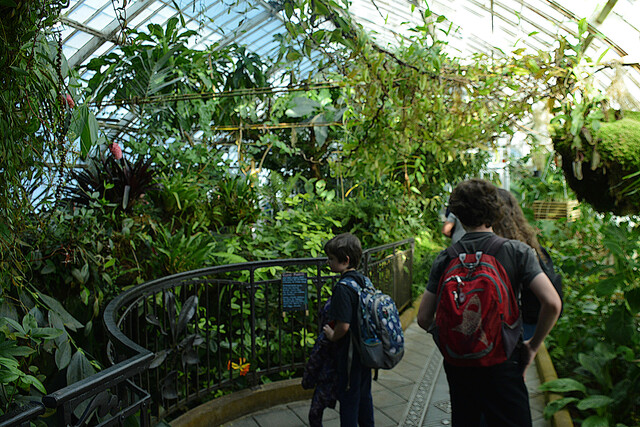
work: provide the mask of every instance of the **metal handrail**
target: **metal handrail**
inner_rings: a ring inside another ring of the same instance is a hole
[[[150,281],[134,287],[119,295],[106,306],[103,318],[108,337],[107,352],[112,366],[98,373],[50,394],[17,412],[0,416],[0,427],[25,425],[43,415],[47,409],[56,413],[57,425],[71,426],[98,425],[102,426],[121,425],[126,417],[135,415],[143,427],[151,424],[151,416],[159,420],[200,400],[211,399],[210,393],[217,390],[232,390],[242,386],[255,385],[261,377],[299,370],[304,366],[310,337],[305,331],[318,330],[319,324],[312,321],[321,303],[324,284],[337,278],[325,269],[326,258],[299,258],[295,259],[271,260],[207,267]],[[362,271],[371,276],[374,284],[394,297],[399,308],[411,302],[412,265],[414,242],[412,238],[364,251]],[[277,278],[257,277],[261,271],[272,268],[307,270],[310,289],[316,291],[308,297],[318,305],[307,313],[280,313],[281,307],[273,307],[274,292],[277,300]],[[226,359],[235,345],[244,346],[246,355],[253,361],[258,357],[258,338],[268,343],[260,349],[275,345],[280,353],[272,354],[266,349],[266,364],[243,378],[241,373],[235,375]],[[224,294],[232,307],[232,292],[239,297],[239,317],[212,324],[211,319],[224,312],[221,299]],[[182,348],[182,373],[164,364],[159,355],[176,350],[181,344],[190,340],[200,344]],[[174,375],[186,392],[166,400],[158,390],[162,387],[161,375]],[[238,331],[225,331],[226,340],[215,342],[217,352],[210,351],[215,330],[231,328],[235,320],[248,323],[251,336],[246,335],[245,325]],[[190,313],[194,317],[194,325],[183,321],[186,338],[176,336],[176,321],[185,320]],[[282,358],[285,337],[291,343],[291,358],[286,360]],[[202,351],[202,344],[197,336],[200,332],[206,335],[206,351]],[[167,302],[173,301],[173,321],[167,313]],[[256,297],[259,291],[263,292],[262,306],[258,307]],[[189,305],[189,298],[202,297],[196,305]],[[173,339],[173,347],[167,347],[167,335]],[[301,343],[295,345],[295,334],[300,334]],[[231,337],[240,338],[240,343],[231,342]],[[234,275],[246,275],[244,281]],[[264,335],[257,338],[257,329]],[[185,365],[185,353],[190,361]],[[265,322],[267,327],[256,328]],[[215,291],[213,296],[208,294],[209,290]]]

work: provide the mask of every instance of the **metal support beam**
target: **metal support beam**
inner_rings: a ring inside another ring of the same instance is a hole
[[[94,36],[93,39],[88,42],[73,55],[68,61],[70,68],[78,66],[91,56],[104,42],[111,42],[115,44],[121,43],[116,36],[117,32],[121,29],[119,20],[115,19],[111,22],[101,31],[97,31],[75,21],[69,19],[65,17],[61,17],[61,21],[66,25]],[[126,11],[128,19],[132,19],[156,0],[142,0],[140,1],[132,2],[132,5]]]
[[[605,5],[596,18],[595,21],[596,24],[602,24],[606,18],[612,10],[618,0],[609,0]],[[584,43],[584,52],[586,50],[593,40],[595,36],[593,32],[590,32]]]

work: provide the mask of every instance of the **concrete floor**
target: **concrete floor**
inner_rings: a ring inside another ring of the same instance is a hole
[[[447,382],[442,365],[442,358],[429,334],[425,333],[414,321],[405,332],[405,357],[393,370],[380,370],[378,381],[373,382],[372,391],[375,422],[377,427],[398,426],[413,426],[428,427],[450,425],[450,407]],[[277,406],[251,414],[227,424],[228,427],[295,427],[308,425],[307,417],[311,400],[306,400]],[[533,427],[551,427],[550,421],[544,420],[542,413],[545,403],[543,392],[538,392],[539,380],[537,370],[532,366],[527,372],[526,384],[529,390],[533,423]],[[323,420],[324,427],[339,427],[338,405],[335,409],[325,409]]]

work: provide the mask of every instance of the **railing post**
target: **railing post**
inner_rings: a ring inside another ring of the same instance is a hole
[[[364,262],[363,271],[366,276],[369,276],[370,271],[369,271],[371,259],[370,251],[366,251],[365,254],[364,258]]]
[[[256,333],[255,310],[255,269],[251,267],[250,272],[250,291],[251,323],[251,362],[255,364],[256,356]],[[252,372],[252,380],[254,386],[258,383],[257,375],[257,371],[255,368]]]
[[[322,295],[321,291],[322,287],[321,278],[322,270],[321,272],[322,267],[322,263],[316,263],[316,278],[315,282],[316,294],[316,301],[317,307],[315,307],[317,313],[319,313],[322,305],[321,300],[321,295]],[[320,334],[321,328],[321,320],[319,315],[317,318],[317,333]]]
[[[392,248],[393,254],[392,258],[393,262],[392,267],[392,280],[393,294],[394,301],[398,301],[398,296],[399,290],[397,285],[399,272],[398,269],[398,260],[396,255],[397,253],[396,248],[397,250],[397,246],[395,243]]]

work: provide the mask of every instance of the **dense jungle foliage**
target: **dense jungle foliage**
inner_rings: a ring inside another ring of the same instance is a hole
[[[534,220],[530,207],[532,202],[545,194],[556,199],[564,199],[567,186],[561,168],[550,163],[549,174],[542,180],[530,177],[522,179],[514,191],[518,193],[530,220],[540,231],[539,237],[542,245],[548,248],[556,267],[563,276],[564,296],[563,313],[546,342],[559,378],[542,386],[543,390],[560,393],[564,397],[549,404],[545,410],[545,415],[550,416],[561,408],[568,407],[574,423],[584,426],[636,426],[640,421],[638,409],[640,368],[638,354],[640,350],[640,335],[638,331],[638,313],[640,309],[639,266],[638,261],[640,224],[637,217],[616,217],[610,214],[598,214],[590,205],[582,204],[580,217],[576,221],[556,220]]]
[[[277,58],[259,58],[240,45],[215,46],[199,52],[187,47],[195,32],[185,29],[180,19],[129,32],[119,54],[112,53],[96,58],[81,69],[69,69],[53,25],[65,2],[44,0],[1,4],[3,57],[0,63],[0,168],[3,178],[0,187],[0,319],[0,410],[71,384],[106,366],[101,316],[108,301],[126,289],[158,277],[208,266],[264,259],[322,256],[323,243],[343,230],[358,234],[366,248],[413,236],[417,237],[416,298],[422,292],[433,254],[446,244],[438,233],[448,186],[482,172],[498,137],[511,137],[515,125],[530,113],[534,101],[543,100],[555,116],[557,127],[573,138],[582,131],[580,116],[597,128],[600,97],[595,102],[583,74],[592,60],[581,53],[587,25],[581,20],[576,41],[559,40],[558,51],[530,54],[518,49],[504,60],[479,56],[466,65],[442,52],[448,34],[436,34],[427,8],[425,23],[393,50],[378,45],[334,2],[299,0],[282,3],[290,32],[280,35],[282,46]],[[569,404],[576,421],[585,425],[637,425],[639,354],[638,225],[633,219],[597,214],[586,205],[577,222],[543,221],[535,223],[566,281],[565,311],[548,343],[561,379],[547,389],[567,393],[565,398],[549,407],[549,413]],[[566,196],[562,173],[551,161],[542,179],[519,167],[512,172],[525,210],[534,200]],[[119,108],[131,123],[125,129],[116,128],[100,112]],[[301,75],[297,68],[303,60],[314,61],[314,75]],[[629,179],[625,194],[634,194],[640,182]]]

